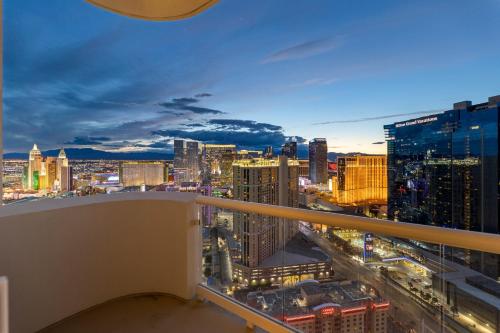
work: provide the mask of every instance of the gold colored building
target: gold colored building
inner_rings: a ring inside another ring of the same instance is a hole
[[[332,193],[334,201],[338,204],[347,205],[387,204],[387,155],[357,155],[355,156],[338,157],[337,161],[338,171],[336,176],[332,177]]]
[[[204,144],[202,150],[202,177],[205,185],[230,187],[232,185],[233,177],[233,172],[232,165],[236,158],[236,145],[231,144],[227,145],[213,144]]]
[[[124,187],[147,185],[148,186],[154,186],[159,185],[165,182],[168,174],[168,167],[162,162],[131,161],[130,161],[120,163],[119,172],[119,178]]]

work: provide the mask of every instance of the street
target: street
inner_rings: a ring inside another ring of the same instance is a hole
[[[391,313],[392,317],[396,318],[406,326],[413,328],[418,332],[451,332],[440,323],[439,314],[432,316],[419,304],[414,301],[409,301],[409,299],[414,297],[405,290],[394,286],[388,282],[380,273],[374,271],[355,261],[334,247],[331,242],[312,231],[308,228],[301,226],[301,232],[305,234],[308,238],[320,246],[320,248],[332,258],[334,270],[336,275],[340,275],[348,279],[359,280],[373,286],[380,292],[383,297],[388,299],[392,303]]]

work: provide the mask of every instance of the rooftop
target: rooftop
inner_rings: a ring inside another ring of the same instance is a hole
[[[372,286],[356,281],[343,281],[341,282],[331,282],[318,284],[317,282],[304,283],[299,286],[294,287],[262,292],[252,292],[247,295],[247,303],[256,308],[275,317],[309,314],[317,310],[323,306],[334,306],[343,308],[357,306],[371,302],[378,303],[386,303]]]
[[[285,245],[285,249],[279,251],[272,256],[264,260],[261,265],[263,267],[273,267],[283,265],[287,266],[292,265],[306,264],[329,261],[330,257],[326,254],[313,242],[307,240],[303,234],[299,232]]]

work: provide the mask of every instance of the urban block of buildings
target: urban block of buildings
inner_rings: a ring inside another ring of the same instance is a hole
[[[29,153],[28,165],[24,167],[23,176],[23,188],[26,190],[56,192],[66,192],[72,190],[72,171],[63,148],[61,149],[57,157],[43,157],[41,152],[36,144],[34,144],[33,148]]]
[[[387,320],[390,303],[380,297],[374,288],[358,281],[349,281],[322,283],[312,280],[298,283],[296,287],[248,293],[246,303],[260,311],[283,321],[289,325],[305,333],[332,333],[336,332],[349,333],[383,333],[388,332]]]

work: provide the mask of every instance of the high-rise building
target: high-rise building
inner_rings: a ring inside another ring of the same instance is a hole
[[[298,162],[294,160],[288,160],[284,155],[278,159],[252,159],[236,161],[233,165],[233,195],[236,200],[255,202],[276,205],[282,205],[292,207],[298,207]],[[289,240],[295,235],[298,229],[297,223],[285,223],[280,219],[273,217],[250,213],[234,212],[234,219],[235,234],[241,239],[241,264],[248,267],[256,267],[266,259],[276,253]]]
[[[58,155],[56,162],[56,178],[59,182],[59,190],[63,192],[70,191],[71,189],[71,184],[72,180],[70,167],[69,166],[69,162],[66,156],[64,149],[61,149]]]
[[[298,160],[299,164],[299,177],[309,178],[309,160]]]
[[[46,157],[45,162],[46,171],[47,177],[47,185],[51,188],[49,189],[54,191],[58,189],[54,188],[54,184],[56,183],[57,175],[57,158],[55,157]]]
[[[387,202],[387,159],[386,155],[357,155],[355,156],[346,156],[337,158],[337,175],[332,177],[333,182],[332,191],[332,195],[334,199],[338,204],[347,205],[363,205],[376,204],[385,205]]]
[[[206,185],[219,186],[228,187],[232,185],[232,164],[236,159],[236,145],[230,145],[204,144],[202,151],[202,172],[203,184]]]
[[[288,158],[293,159],[297,159],[297,142],[295,141],[291,141],[287,142],[282,146],[281,155],[287,156]]]
[[[313,184],[322,184],[326,185],[328,182],[328,163],[327,156],[328,152],[326,139],[322,138],[316,138],[309,142],[309,167],[310,179]]]
[[[388,218],[400,221],[492,233],[500,232],[499,211],[500,192],[499,187],[499,128],[500,96],[489,97],[488,102],[474,105],[469,101],[455,103],[453,109],[445,112],[400,122],[385,126],[388,154]],[[496,279],[500,274],[498,257],[481,253],[465,252],[461,259],[470,266]]]
[[[201,162],[200,147],[198,142],[196,141],[174,140],[174,178],[177,185],[183,182],[198,182],[200,179],[200,166]]]
[[[164,162],[130,161],[120,163],[119,172],[119,178],[124,187],[145,185],[148,186],[155,186],[164,183],[168,174],[168,170]]]
[[[267,159],[273,158],[274,154],[273,151],[273,147],[271,146],[267,146],[264,151],[263,157]]]
[[[43,159],[41,152],[35,143],[33,147],[29,153],[28,170],[28,189],[35,190],[39,190],[39,173],[41,170],[41,166]],[[35,176],[36,173],[36,178]]]

